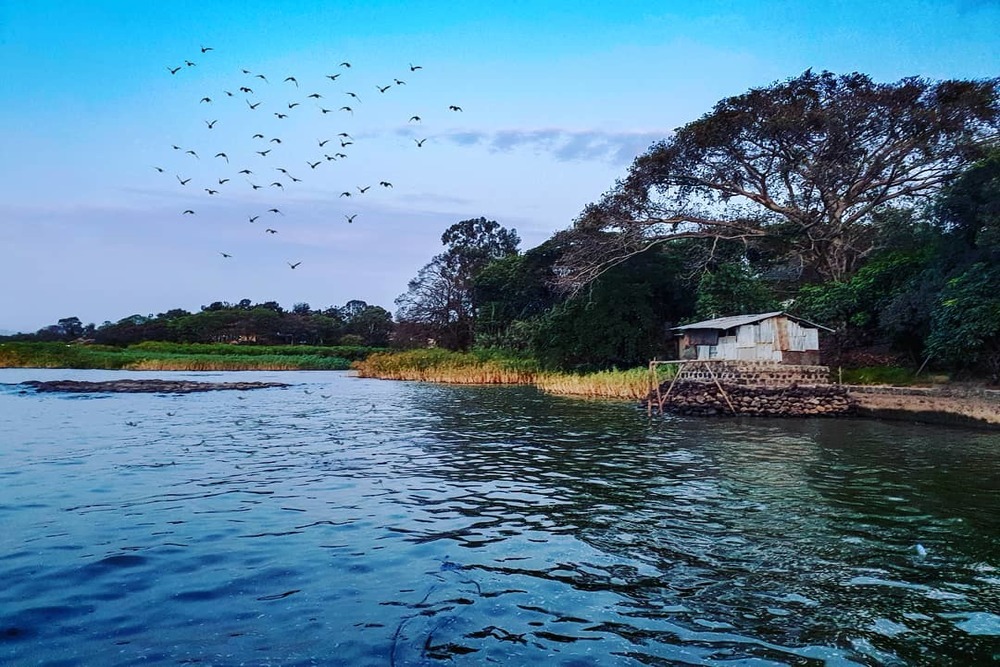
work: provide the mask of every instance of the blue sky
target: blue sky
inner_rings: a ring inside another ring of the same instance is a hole
[[[0,330],[34,330],[70,315],[91,323],[239,299],[325,307],[359,299],[388,308],[423,264],[440,250],[440,235],[451,223],[482,215],[519,230],[525,250],[569,225],[585,204],[599,197],[650,144],[708,111],[717,100],[796,75],[805,70],[860,71],[887,82],[914,75],[935,79],[988,77],[1000,75],[1000,3],[995,0],[864,2],[433,2],[148,2],[0,0],[0,121],[6,129],[0,166]]]

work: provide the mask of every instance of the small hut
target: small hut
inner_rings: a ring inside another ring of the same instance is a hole
[[[773,362],[796,365],[818,365],[820,361],[819,332],[832,330],[778,310],[778,312],[725,317],[702,321],[673,328],[679,340],[679,357],[683,360],[725,360],[755,362]]]

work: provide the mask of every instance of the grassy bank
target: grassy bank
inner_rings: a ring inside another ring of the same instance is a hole
[[[651,386],[648,370],[644,368],[604,371],[582,374],[542,372],[534,360],[509,356],[486,350],[461,353],[438,349],[424,349],[397,353],[375,354],[354,365],[360,376],[385,379],[427,381],[457,384],[514,384],[533,385],[548,393],[563,395],[633,400],[645,398]],[[672,370],[662,366],[658,372],[658,381],[669,379]]]
[[[373,350],[369,348],[349,347],[284,346],[237,346],[225,344],[186,344],[149,342],[123,348],[92,345],[68,345],[64,343],[12,342],[0,344],[0,367],[97,369],[112,370],[229,371],[258,370],[348,370],[352,362],[363,358]]]

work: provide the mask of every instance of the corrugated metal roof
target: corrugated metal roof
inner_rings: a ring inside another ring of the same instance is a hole
[[[785,316],[795,321],[828,331],[833,331],[828,328],[788,314],[783,311],[777,311],[768,313],[733,316],[712,319],[676,327],[671,330],[679,331],[695,329],[727,330],[758,322],[778,316]]]

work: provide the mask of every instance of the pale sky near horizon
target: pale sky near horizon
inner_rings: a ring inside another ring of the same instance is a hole
[[[410,278],[441,249],[440,235],[452,223],[482,215],[518,230],[525,250],[546,240],[624,175],[632,159],[672,130],[709,112],[716,101],[805,71],[864,72],[879,81],[1000,76],[1000,2],[993,0],[867,2],[702,1],[571,2],[235,1],[169,2],[0,0],[0,120],[6,130],[0,163],[0,331],[33,331],[70,315],[95,324],[177,308],[193,310],[214,301],[277,301],[287,308],[302,301],[318,309],[357,298],[390,309]]]

